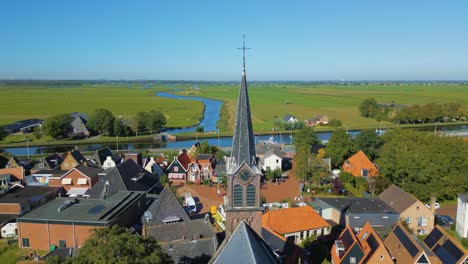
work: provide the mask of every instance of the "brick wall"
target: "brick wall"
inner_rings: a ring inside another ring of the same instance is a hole
[[[0,206],[0,214],[20,214],[21,212],[21,207],[19,203],[1,203]]]

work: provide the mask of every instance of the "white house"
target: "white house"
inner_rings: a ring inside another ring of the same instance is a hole
[[[286,123],[295,123],[299,120],[297,118],[291,115],[285,115],[283,119]]]
[[[112,168],[116,166],[116,163],[111,156],[107,156],[105,161],[103,162],[102,167],[103,169],[107,169]]]
[[[272,171],[278,168],[281,169],[282,167],[282,154],[280,150],[274,149],[272,149],[265,153],[263,160],[262,170],[267,171],[268,168]]]
[[[15,222],[11,223],[8,223],[5,225],[0,229],[1,235],[1,237],[13,237],[17,236],[17,223]]]
[[[144,169],[150,172],[159,177],[162,176],[162,175],[164,172],[160,166],[155,160],[154,157],[150,157],[150,158],[145,159],[144,164]]]
[[[456,230],[459,236],[463,238],[467,238],[468,236],[468,193],[464,193],[466,194],[458,194],[457,212],[456,219]]]

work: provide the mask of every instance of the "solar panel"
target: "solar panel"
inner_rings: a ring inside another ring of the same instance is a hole
[[[440,230],[436,228],[434,228],[432,232],[430,232],[428,236],[424,239],[424,242],[432,249],[433,247],[442,236],[443,235],[441,231],[440,233]]]
[[[443,246],[450,254],[453,258],[457,260],[461,258],[464,254],[464,252],[457,247],[452,241],[448,239],[443,245]]]
[[[415,257],[419,251],[418,249],[410,239],[399,226],[397,226],[394,231],[394,233],[405,248],[412,257]]]
[[[437,245],[433,250],[434,252],[441,261],[445,264],[456,264],[456,261],[450,254],[446,249],[439,245]]]
[[[106,207],[102,205],[97,205],[93,207],[88,210],[88,213],[91,214],[98,214]]]

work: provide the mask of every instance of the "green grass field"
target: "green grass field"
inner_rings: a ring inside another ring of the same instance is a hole
[[[249,85],[249,93],[253,123],[255,131],[272,130],[274,116],[282,117],[287,114],[291,114],[302,120],[311,118],[316,114],[326,114],[330,119],[336,118],[342,121],[343,125],[349,127],[363,127],[380,125],[376,120],[367,118],[361,117],[357,106],[366,98],[373,97],[380,103],[389,103],[393,101],[398,104],[423,104],[433,102],[442,103],[457,102],[468,108],[468,85],[440,85],[353,85],[349,86],[337,85]],[[227,105],[229,116],[228,124],[233,124],[234,122],[238,93],[238,85],[214,86],[200,86],[199,96],[224,100]]]
[[[127,85],[100,85],[96,86],[88,85],[83,85],[60,88],[32,85],[0,85],[0,125],[11,123],[20,120],[32,118],[39,118],[44,119],[56,114],[76,112],[82,112],[90,114],[94,109],[101,108],[105,108],[111,110],[115,116],[132,117],[138,112],[151,110],[153,109],[162,111],[165,115],[168,121],[167,126],[174,127],[179,127],[191,125],[195,125],[202,116],[203,104],[200,102],[176,100],[156,97],[154,93],[166,89],[162,86],[149,89],[143,89],[143,87],[135,85],[129,88]]]
[[[358,110],[358,106],[365,98],[374,97],[379,103],[416,104],[457,102],[468,108],[468,86],[452,84],[420,85],[306,85],[274,84],[269,85],[251,84],[249,88],[250,100],[254,130],[259,131],[269,131],[274,127],[273,120],[275,116],[282,117],[286,114],[293,114],[301,120],[313,117],[316,113],[328,115],[330,119],[335,118],[340,119],[345,127],[362,127],[379,125],[376,120],[361,117]],[[137,112],[154,109],[162,111],[167,117],[169,127],[178,127],[195,125],[202,116],[203,105],[199,102],[178,100],[174,99],[159,98],[154,95],[157,91],[165,90],[186,94],[175,89],[188,88],[188,84],[171,86],[160,85],[146,90],[140,85],[90,85],[84,84],[62,88],[33,85],[0,85],[0,125],[28,118],[46,118],[55,114],[75,112],[91,113],[94,108],[109,108],[116,116],[133,117]],[[234,119],[239,88],[239,84],[201,84],[199,93],[189,95],[219,99],[225,101],[227,111],[223,112],[224,123],[231,127],[220,129],[231,130]]]

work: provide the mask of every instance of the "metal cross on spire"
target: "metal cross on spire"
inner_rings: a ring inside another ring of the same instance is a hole
[[[242,48],[238,48],[238,49],[243,50],[243,69],[245,72],[245,52],[246,50],[250,50],[250,48],[246,48],[245,45],[245,34],[243,34],[243,46]]]

